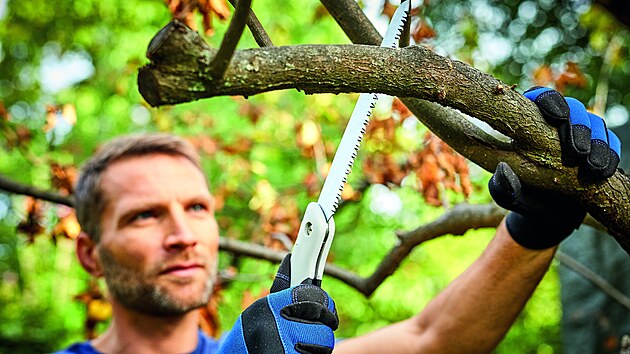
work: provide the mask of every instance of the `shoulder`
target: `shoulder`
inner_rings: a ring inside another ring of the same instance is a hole
[[[54,353],[55,354],[99,354],[101,353],[97,351],[91,346],[90,342],[82,342],[80,343],[76,343],[67,348],[64,349]]]
[[[198,333],[199,338],[197,348],[190,354],[213,354],[218,352],[219,345],[219,341],[216,340],[210,337],[200,330]]]

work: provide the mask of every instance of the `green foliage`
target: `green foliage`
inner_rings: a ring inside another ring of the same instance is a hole
[[[50,163],[78,166],[104,141],[122,134],[149,131],[168,131],[205,141],[203,165],[216,195],[222,194],[224,204],[217,217],[224,236],[261,242],[265,239],[262,204],[293,203],[300,212],[316,197],[305,192],[305,175],[320,171],[315,160],[296,145],[297,126],[308,118],[318,124],[324,137],[324,151],[330,160],[357,96],[353,95],[305,95],[297,91],[273,92],[247,99],[224,97],[156,109],[149,108],[139,95],[136,82],[137,69],[147,61],[144,54],[150,39],[171,18],[162,0],[95,1],[91,0],[57,1],[10,1],[0,21],[0,100],[12,117],[6,121],[0,116],[0,174],[42,189],[52,189]],[[588,78],[588,87],[570,92],[587,102],[593,96],[613,24],[609,18],[586,8],[572,8],[557,0],[537,2],[503,1],[432,1],[422,14],[437,32],[437,38],[427,43],[439,53],[465,60],[507,82],[526,87],[533,83],[532,72],[545,63],[560,72],[568,60],[578,62]],[[84,338],[85,307],[72,298],[87,288],[87,276],[76,263],[70,240],[58,239],[56,245],[47,237],[59,217],[55,205],[44,205],[43,233],[31,244],[14,229],[25,216],[23,197],[0,193],[0,341],[9,353],[49,351]],[[445,237],[419,246],[393,275],[368,299],[335,279],[325,279],[325,287],[338,302],[341,320],[340,338],[355,336],[414,315],[475,259],[488,242],[493,230],[480,230],[461,237]],[[337,233],[330,258],[336,263],[367,277],[396,241],[394,231],[411,229],[438,217],[444,210],[427,205],[416,189],[418,182],[411,176],[399,187],[371,186],[360,201],[346,203],[336,217]],[[275,1],[254,1],[254,10],[277,46],[307,43],[350,43],[330,16],[315,17],[319,3]],[[560,311],[557,278],[552,269],[497,352],[560,352],[559,329]],[[221,253],[221,269],[239,268],[234,281],[221,294],[219,317],[222,331],[229,329],[242,308],[243,294],[259,295],[265,291],[272,280],[276,265]],[[618,60],[610,64],[609,105],[630,103],[625,77],[630,73],[630,62]],[[396,133],[402,149],[395,154],[397,160],[421,148],[425,129],[420,126]],[[474,190],[468,201],[482,203],[491,200],[485,191],[488,174],[471,167]],[[68,103],[76,109],[76,124],[59,109],[56,126],[46,131],[46,104],[62,107]],[[400,203],[398,212],[378,211],[372,206],[383,195]],[[355,166],[361,166],[367,155],[386,148],[367,144]],[[216,23],[217,35],[205,39],[216,48],[227,23]],[[356,188],[365,177],[357,167],[349,179]],[[256,46],[252,36],[246,32],[238,46],[243,48]],[[500,44],[497,57],[486,56],[488,43]],[[451,192],[446,196],[451,203],[463,200],[462,196]],[[547,28],[548,41],[538,39]]]

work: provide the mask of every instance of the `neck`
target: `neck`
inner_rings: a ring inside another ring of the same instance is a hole
[[[191,352],[197,347],[198,337],[199,311],[193,310],[180,316],[161,317],[144,314],[127,309],[112,299],[113,319],[109,328],[100,336],[92,342],[93,347],[103,353],[135,353],[139,354],[150,353],[172,353]]]

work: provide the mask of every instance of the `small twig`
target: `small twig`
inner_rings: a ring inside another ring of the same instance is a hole
[[[274,232],[271,234],[271,238],[280,242],[283,246],[285,250],[291,250],[293,247],[293,243],[289,236],[287,234],[279,232]]]
[[[274,45],[269,36],[264,29],[254,12],[250,9],[247,21],[247,25],[251,32],[255,40],[260,47],[269,47]],[[229,0],[230,3],[236,8],[239,2],[238,0]]]
[[[401,37],[399,41],[399,47],[405,47],[410,45],[411,29],[411,11],[412,9],[411,5],[411,1],[409,1],[408,10],[407,16],[406,16],[402,34],[401,33]]]
[[[608,281],[565,253],[558,251],[555,256],[560,262],[563,265],[574,271],[597,286],[601,290],[627,309],[630,310],[630,298],[625,295],[612,285]]]
[[[218,80],[223,77],[231,59],[235,51],[236,47],[245,27],[250,11],[251,0],[241,0],[238,4],[217,53],[213,59],[209,66],[209,74],[213,79]]]
[[[320,0],[320,1],[339,25],[353,43],[358,44],[370,44],[381,43],[382,37],[364,13],[355,0]]]
[[[612,63],[623,42],[620,32],[612,37],[606,49],[597,82],[593,108],[593,113],[603,116],[606,109],[607,98],[609,93],[609,83],[610,75],[613,65]]]
[[[70,197],[63,196],[55,192],[43,191],[34,187],[21,184],[17,182],[10,180],[5,177],[0,175],[0,189],[11,193],[30,196],[35,198],[53,202],[59,204],[65,205],[70,207],[74,207],[74,199]]]

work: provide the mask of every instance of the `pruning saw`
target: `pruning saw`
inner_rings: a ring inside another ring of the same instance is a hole
[[[317,202],[312,202],[308,204],[301,223],[296,242],[291,253],[291,287],[306,282],[320,286],[325,264],[335,232],[334,214],[337,209],[347,177],[350,172],[375,104],[379,97],[373,93],[361,93],[342,137],[340,144],[333,159],[330,170],[326,178]],[[400,39],[410,19],[410,13],[411,7],[410,0],[402,2],[393,15],[380,47],[398,48]]]

